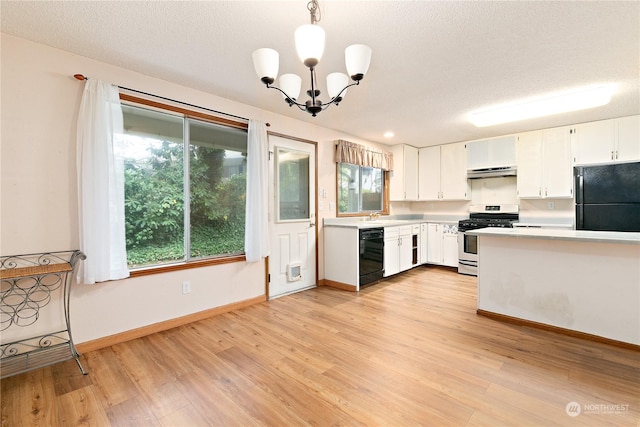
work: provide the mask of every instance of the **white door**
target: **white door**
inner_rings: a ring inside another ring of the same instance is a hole
[[[269,199],[270,256],[269,263],[269,299],[316,286],[316,216],[315,212],[316,186],[315,179],[316,173],[315,144],[303,142],[278,136],[269,135],[270,162],[269,185],[270,190]]]

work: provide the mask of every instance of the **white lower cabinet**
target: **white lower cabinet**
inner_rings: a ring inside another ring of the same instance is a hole
[[[419,264],[419,253],[420,247],[419,243],[420,225],[409,225],[405,226],[384,227],[384,278],[409,269]]]
[[[458,265],[458,254],[457,227],[453,225],[434,223],[428,223],[427,263],[455,267]]]
[[[339,227],[329,227],[325,226],[323,229],[324,237],[324,267],[325,279],[336,282],[353,286],[357,291],[359,284],[359,231],[357,228]]]
[[[457,233],[449,232],[443,234],[443,265],[454,267],[458,267],[458,238]]]
[[[420,226],[420,256],[419,263],[424,264],[428,262],[428,224],[423,222]]]
[[[443,249],[442,240],[442,232],[443,228],[441,224],[428,223],[428,251],[427,262],[431,264],[442,264],[442,253]]]
[[[404,271],[409,269],[413,266],[412,261],[412,237],[410,233],[410,228],[407,230],[410,234],[402,234],[402,230],[399,240],[399,257],[400,271]]]
[[[400,249],[399,232],[400,227],[384,227],[384,277],[390,276],[400,272],[400,257],[399,253]]]

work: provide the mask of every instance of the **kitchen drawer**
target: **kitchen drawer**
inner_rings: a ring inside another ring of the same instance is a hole
[[[385,227],[384,230],[384,238],[387,239],[395,239],[399,238],[400,232],[400,228],[402,227]]]
[[[411,226],[411,234],[419,234],[420,232],[420,224],[415,224]]]
[[[400,236],[404,236],[411,235],[412,233],[412,226],[410,225],[406,225],[408,226],[402,226],[398,227]]]

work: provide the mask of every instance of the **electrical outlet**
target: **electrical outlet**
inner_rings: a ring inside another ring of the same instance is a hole
[[[555,207],[555,206],[554,202],[547,202],[547,207],[549,210],[553,210]]]
[[[189,281],[184,281],[182,284],[182,292],[183,294],[187,294],[191,292],[191,285]]]

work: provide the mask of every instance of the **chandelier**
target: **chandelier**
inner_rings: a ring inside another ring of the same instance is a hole
[[[359,84],[368,70],[372,51],[370,47],[362,44],[356,44],[349,46],[345,49],[345,61],[348,74],[336,72],[327,75],[327,89],[330,100],[323,103],[319,98],[321,93],[318,87],[315,69],[320,60],[324,50],[325,38],[325,31],[317,24],[320,20],[320,12],[317,0],[311,0],[307,5],[312,23],[297,28],[295,32],[295,43],[298,56],[305,66],[309,68],[311,80],[311,88],[305,92],[311,98],[303,103],[297,101],[301,88],[301,78],[295,74],[282,74],[279,79],[279,87],[273,85],[277,76],[279,65],[279,54],[275,49],[263,48],[254,51],[252,55],[255,71],[267,88],[279,90],[290,107],[295,105],[301,110],[310,113],[313,117],[333,104],[338,105],[346,94],[348,88]]]

